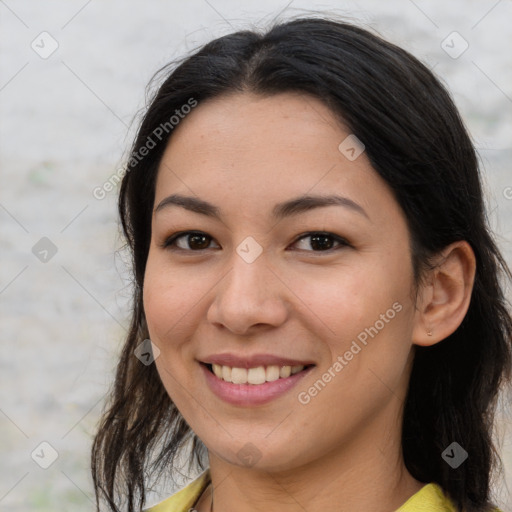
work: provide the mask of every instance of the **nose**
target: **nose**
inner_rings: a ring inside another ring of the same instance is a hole
[[[208,321],[218,327],[223,327],[238,335],[248,335],[257,330],[274,327],[278,327],[285,322],[288,314],[287,287],[277,275],[275,270],[269,267],[263,254],[250,264],[235,253],[230,268],[215,288],[215,296],[208,310],[207,317]]]

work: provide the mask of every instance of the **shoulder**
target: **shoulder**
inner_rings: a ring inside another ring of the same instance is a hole
[[[159,503],[149,508],[144,510],[144,512],[182,512],[192,508],[210,482],[210,473],[208,468],[189,484],[166,499]]]
[[[442,488],[436,483],[432,482],[427,484],[407,500],[396,512],[459,512],[451,499],[444,493]],[[500,509],[496,508],[493,512],[502,512]]]

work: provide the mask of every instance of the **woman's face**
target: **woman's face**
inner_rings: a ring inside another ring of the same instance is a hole
[[[212,454],[238,466],[255,464],[264,469],[285,470],[357,445],[363,452],[370,439],[395,439],[400,427],[400,418],[411,369],[415,312],[412,300],[413,276],[406,219],[387,185],[373,169],[362,149],[336,121],[329,109],[317,99],[293,93],[264,97],[241,93],[200,104],[176,127],[161,162],[157,178],[151,242],[144,281],[144,307],[151,340],[161,350],[155,364],[167,392],[184,417]],[[298,198],[337,196],[342,198],[319,207],[317,199],[293,204]],[[237,383],[224,382],[202,363],[225,363],[216,370]],[[201,232],[182,236],[164,248],[171,235],[188,231]],[[189,203],[182,201],[165,201],[172,195],[187,196]],[[286,377],[293,367],[303,363],[305,370]],[[193,210],[191,201],[208,203]],[[249,379],[253,382],[270,381],[263,384],[239,384]]]

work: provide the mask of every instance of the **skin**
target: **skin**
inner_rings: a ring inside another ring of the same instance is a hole
[[[351,162],[337,148],[350,133],[320,100],[291,92],[264,98],[250,93],[238,93],[199,104],[175,129],[161,161],[156,184],[155,207],[171,193],[196,196],[221,208],[222,222],[174,205],[153,213],[152,236],[145,277],[143,300],[150,336],[161,352],[155,362],[164,387],[190,426],[208,448],[216,512],[244,512],[276,510],[284,512],[394,511],[423,486],[406,470],[401,452],[401,422],[415,345],[434,345],[460,326],[468,307],[475,269],[475,258],[467,242],[452,243],[437,259],[438,266],[427,275],[416,296],[406,218],[387,185],[372,168],[364,152]],[[198,361],[221,351],[243,354],[267,353],[313,360],[317,366],[293,390],[262,406],[236,406],[223,402],[209,390]],[[299,403],[297,395],[312,386],[364,330],[373,325],[397,302],[403,307],[308,404]],[[317,208],[276,222],[270,215],[274,204],[305,194],[340,194],[359,204],[368,216],[338,205]],[[183,236],[177,243],[182,250],[160,247],[171,234],[189,229],[204,232],[209,238],[202,244]],[[253,237],[264,250],[254,262],[248,264],[235,250],[247,236]],[[320,230],[343,237],[350,245],[341,245],[329,237],[333,249],[325,252],[304,234]],[[258,449],[259,461],[248,467],[236,455],[249,441]],[[208,488],[194,508],[201,512],[210,510],[211,494]]]

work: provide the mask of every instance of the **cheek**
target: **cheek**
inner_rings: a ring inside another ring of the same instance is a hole
[[[190,369],[183,364],[183,360],[187,358],[187,341],[191,329],[186,326],[191,324],[192,319],[190,312],[197,300],[193,293],[193,286],[183,286],[176,273],[166,267],[166,262],[150,253],[147,261],[143,292],[143,303],[150,339],[160,350],[160,355],[155,361],[158,373],[168,394],[176,405],[181,409],[186,409],[187,394],[183,390],[190,388]]]
[[[172,333],[169,329],[182,329],[187,320],[193,313],[194,307],[199,308],[201,298],[207,289],[199,277],[170,267],[165,257],[150,251],[144,277],[143,302],[148,325],[158,336],[162,336],[165,332]]]
[[[364,328],[371,319],[372,324],[396,302],[402,303],[407,299],[409,290],[409,282],[404,277],[405,272],[401,272],[384,264],[365,265],[361,264],[343,268],[337,268],[326,269],[325,273],[315,273],[314,277],[298,273],[293,275],[293,291],[310,312],[316,318],[327,334],[343,336],[355,328]]]
[[[144,282],[143,295],[143,304],[148,327],[152,340],[156,342],[161,339],[165,328],[169,329],[169,317],[174,318],[173,311],[174,305],[171,299],[172,296],[164,279],[159,279],[156,272],[153,272],[153,267],[148,260]]]
[[[307,279],[297,280],[295,289],[298,296],[306,298],[304,302],[310,312],[307,317],[314,319],[315,325],[310,326],[319,336],[325,340],[331,361],[336,361],[338,357],[347,355],[346,360],[351,362],[342,373],[356,380],[367,373],[366,367],[381,367],[384,372],[394,372],[395,362],[400,373],[401,361],[406,359],[409,351],[413,325],[412,320],[414,312],[410,297],[411,277],[408,272],[406,262],[390,258],[387,262],[385,258],[380,261],[374,260],[371,265],[356,266],[331,272],[328,278],[311,280]]]
[[[153,341],[162,344],[183,328],[183,323],[197,301],[197,287],[185,282],[185,278],[172,269],[166,268],[165,262],[156,256],[152,256],[150,251],[146,267],[143,292],[143,304],[149,331]]]

